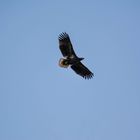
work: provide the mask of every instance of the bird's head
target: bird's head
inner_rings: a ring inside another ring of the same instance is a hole
[[[79,58],[80,62],[81,61],[85,58]]]

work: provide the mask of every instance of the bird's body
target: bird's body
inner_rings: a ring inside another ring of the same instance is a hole
[[[78,74],[86,79],[92,78],[93,74],[89,69],[84,66],[81,62],[84,58],[79,58],[75,53],[72,46],[69,36],[67,33],[63,33],[59,35],[59,47],[61,51],[63,56],[65,57],[63,59],[62,57],[59,61],[59,66],[62,67],[66,68],[70,66],[71,66],[72,69]]]

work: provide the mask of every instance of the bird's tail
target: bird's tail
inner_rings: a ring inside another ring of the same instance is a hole
[[[67,68],[69,65],[66,59],[60,58],[59,62],[59,66],[65,68]]]

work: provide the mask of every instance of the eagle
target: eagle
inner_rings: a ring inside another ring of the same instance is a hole
[[[59,66],[64,68],[68,68],[70,66],[72,70],[76,71],[74,72],[86,79],[91,79],[94,75],[85,65],[80,62],[85,58],[79,57],[78,57],[74,51],[69,35],[65,32],[63,32],[58,36],[59,44],[59,48],[64,58],[60,58],[59,62]]]

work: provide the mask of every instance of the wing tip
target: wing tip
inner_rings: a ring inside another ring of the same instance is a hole
[[[63,33],[59,34],[58,38],[60,41],[65,39],[69,38],[69,35],[65,32],[61,32]]]
[[[82,76],[84,79],[88,79],[88,80],[93,78],[94,74],[92,73],[90,73],[90,74]]]

